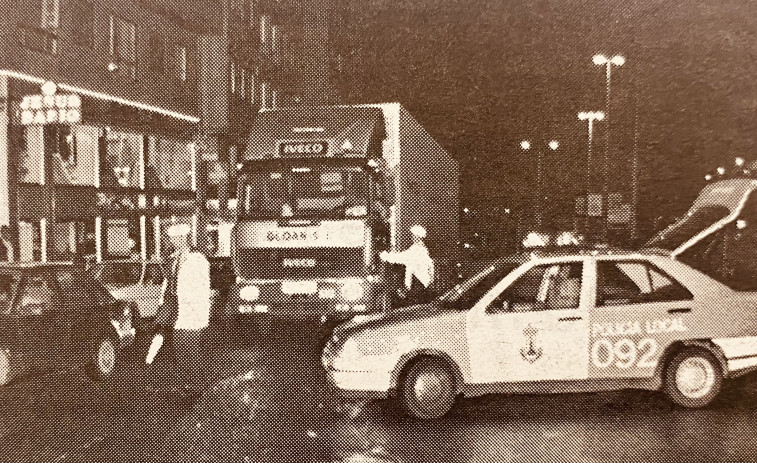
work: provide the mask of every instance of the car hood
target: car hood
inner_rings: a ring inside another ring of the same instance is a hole
[[[382,313],[356,316],[349,321],[337,326],[334,330],[334,335],[341,339],[361,331],[380,328],[388,326],[437,317],[443,313],[455,311],[450,309],[445,308],[440,301],[435,301],[430,303],[411,306],[401,308]]]

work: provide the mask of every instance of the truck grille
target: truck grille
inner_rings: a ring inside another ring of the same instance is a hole
[[[300,279],[339,278],[347,276],[362,276],[366,274],[363,251],[361,248],[310,248],[306,249],[240,249],[237,254],[238,258],[235,263],[240,275],[247,279]]]

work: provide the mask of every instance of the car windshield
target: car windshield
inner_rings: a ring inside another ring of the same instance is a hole
[[[274,168],[242,176],[239,183],[240,216],[250,218],[313,217],[324,216],[363,216],[367,214],[369,201],[369,177],[359,166],[317,166],[315,167],[298,167]]]
[[[511,260],[496,262],[488,266],[483,270],[467,280],[459,284],[440,297],[441,302],[447,304],[452,305],[462,310],[467,309],[477,300],[485,294],[488,290],[522,264]]]
[[[728,207],[717,205],[709,205],[697,209],[692,213],[681,219],[676,223],[659,234],[647,243],[646,247],[653,248],[659,248],[672,251],[679,247],[698,234],[725,217],[730,213]]]

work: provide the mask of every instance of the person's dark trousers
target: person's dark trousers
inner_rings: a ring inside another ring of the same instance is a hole
[[[430,290],[423,285],[414,275],[412,281],[411,288],[407,292],[407,300],[405,305],[409,306],[410,305],[423,304],[429,302],[431,299],[431,294]]]
[[[209,383],[209,360],[211,355],[210,346],[208,340],[208,328],[200,330],[196,330],[174,329],[173,333],[177,373],[178,379],[182,381],[181,385],[190,388],[196,393],[202,393]]]

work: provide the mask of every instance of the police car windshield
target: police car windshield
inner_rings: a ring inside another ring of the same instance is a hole
[[[442,303],[453,305],[457,308],[463,310],[467,309],[493,286],[522,264],[509,260],[504,262],[500,261],[489,265],[483,270],[467,280],[459,284],[440,297]]]
[[[645,246],[651,248],[659,248],[672,251],[729,214],[729,208],[719,205],[709,205],[697,209],[689,215],[687,215],[649,241]]]
[[[239,212],[241,217],[271,218],[292,217],[327,217],[338,216],[359,217],[367,214],[369,201],[369,177],[360,167],[346,166],[321,166],[319,167],[298,167],[276,168],[243,176],[240,180],[239,198],[241,206]]]

